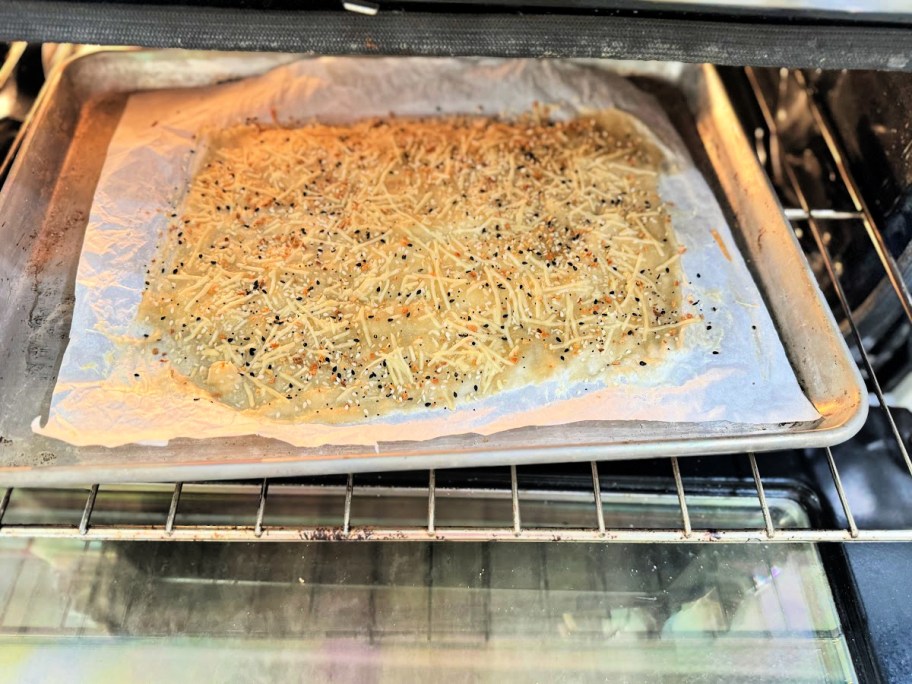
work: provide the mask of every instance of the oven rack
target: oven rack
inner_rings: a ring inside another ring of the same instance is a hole
[[[845,526],[826,528],[779,526],[774,521],[760,463],[754,453],[745,453],[752,477],[752,491],[738,493],[739,504],[755,507],[762,522],[758,527],[726,529],[694,521],[688,503],[696,494],[688,493],[677,457],[667,459],[679,523],[662,529],[636,526],[613,526],[606,523],[604,500],[616,494],[605,488],[597,462],[591,462],[591,487],[586,491],[566,492],[562,495],[589,509],[589,526],[536,526],[523,523],[523,502],[550,500],[559,494],[520,487],[521,467],[510,466],[508,487],[437,487],[437,472],[427,470],[425,487],[395,487],[359,484],[354,475],[348,475],[344,486],[322,484],[303,486],[293,481],[266,479],[252,486],[223,483],[193,484],[194,497],[215,498],[228,486],[245,488],[256,496],[256,504],[243,512],[234,511],[229,524],[179,523],[184,484],[171,484],[170,505],[157,523],[134,524],[125,509],[118,520],[93,522],[100,485],[69,489],[68,495],[85,500],[79,522],[60,522],[60,511],[49,506],[45,512],[24,522],[4,522],[4,518],[21,488],[0,488],[0,537],[46,537],[91,540],[276,541],[540,541],[675,543],[701,542],[768,543],[876,541],[912,541],[912,529],[902,527],[883,529],[859,528],[831,448],[815,449],[814,458],[824,459],[845,519]],[[849,170],[830,121],[816,103],[802,71],[779,70],[779,94],[788,86],[805,91],[807,112],[830,157],[829,162],[853,207],[847,210],[812,203],[778,132],[781,102],[769,100],[753,68],[744,68],[744,73],[765,125],[754,132],[759,160],[798,202],[784,211],[798,234],[806,229],[812,239],[806,256],[819,258],[838,301],[833,313],[844,315],[848,328],[848,339],[871,390],[871,402],[877,405],[892,437],[891,447],[906,465],[903,477],[912,477],[912,461],[845,295],[841,278],[844,266],[830,254],[828,223],[850,221],[855,229],[865,231],[908,320],[912,323],[912,296]],[[391,497],[405,494],[426,500],[426,513],[418,524],[352,524],[352,505],[356,497]],[[437,507],[441,497],[485,498],[510,502],[510,515],[496,525],[453,526],[438,524]],[[318,500],[335,499],[342,512],[334,520],[288,525],[268,524],[269,501],[285,493],[302,512]],[[878,501],[877,506],[912,507],[905,501]],[[731,459],[731,455],[711,458]]]

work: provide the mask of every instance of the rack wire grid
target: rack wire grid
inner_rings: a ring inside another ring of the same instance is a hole
[[[327,540],[418,541],[547,541],[664,543],[912,541],[912,528],[865,529],[858,526],[831,449],[818,449],[815,458],[825,459],[846,523],[830,529],[776,525],[757,456],[747,453],[754,491],[739,493],[738,505],[750,505],[759,511],[757,528],[720,529],[692,516],[678,458],[666,459],[674,487],[678,524],[660,529],[631,524],[616,527],[606,523],[603,486],[597,461],[591,463],[591,488],[570,498],[589,507],[590,526],[536,526],[523,524],[523,503],[544,495],[521,487],[516,465],[509,468],[509,487],[494,488],[438,487],[435,470],[427,471],[426,487],[395,487],[359,484],[351,474],[344,485],[302,485],[293,481],[269,480],[246,486],[257,502],[246,513],[235,511],[235,524],[211,524],[205,520],[182,525],[178,521],[185,486],[179,482],[169,486],[170,506],[157,524],[139,524],[126,512],[103,515],[104,522],[93,522],[100,485],[69,491],[68,496],[85,496],[80,522],[61,522],[59,513],[49,509],[45,519],[3,523],[15,490],[0,489],[0,537],[48,537],[96,540],[275,541]],[[912,461],[874,368],[841,282],[842,265],[830,255],[827,222],[848,221],[867,234],[906,317],[912,322],[912,298],[902,276],[849,169],[830,120],[811,95],[811,87],[802,71],[781,69],[778,74],[780,95],[786,87],[802,89],[815,132],[822,140],[831,165],[853,206],[848,212],[827,206],[812,206],[796,174],[800,158],[786,153],[778,128],[781,102],[771,101],[762,88],[757,71],[745,67],[744,74],[766,126],[756,129],[757,154],[777,185],[797,198],[797,205],[784,209],[796,232],[806,226],[840,306],[833,313],[843,314],[864,376],[893,438],[891,445],[905,463],[906,476],[912,477]],[[361,525],[352,523],[352,503],[355,498],[398,495],[426,498],[426,513],[420,523],[412,518],[408,524]],[[440,497],[471,497],[475,496],[510,502],[510,516],[498,524],[452,526],[439,523],[437,512]],[[279,493],[293,493],[296,507],[314,506],[315,498],[307,492],[341,503],[341,514],[329,525],[305,514],[303,524],[266,524],[269,502]],[[192,484],[194,496],[219,495],[227,483]],[[878,505],[905,505],[901,500]]]

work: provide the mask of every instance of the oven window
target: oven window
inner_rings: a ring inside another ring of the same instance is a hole
[[[126,681],[154,674],[161,681],[272,681],[289,677],[302,681],[574,681],[782,681],[853,681],[856,676],[818,549],[810,544],[340,543],[192,543],[112,542],[41,539],[0,540],[0,672],[16,681],[93,680]],[[606,503],[606,516],[635,514],[638,520],[664,521],[664,497]],[[735,501],[712,496],[712,518],[741,528],[756,523]],[[806,516],[793,501],[771,499],[771,512],[784,526],[807,526]],[[527,515],[573,517],[573,502],[523,502]],[[199,501],[199,514],[221,524],[229,521]],[[216,504],[221,511],[230,510],[233,493],[227,490]],[[142,491],[131,492],[141,509]]]

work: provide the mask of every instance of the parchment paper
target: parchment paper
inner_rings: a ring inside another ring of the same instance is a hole
[[[95,195],[76,280],[76,301],[69,345],[63,359],[46,424],[35,421],[35,431],[76,444],[114,446],[134,442],[161,444],[178,437],[200,438],[257,434],[302,446],[364,444],[474,432],[484,434],[530,425],[552,425],[591,420],[636,420],[764,424],[812,421],[820,416],[802,393],[759,293],[735,245],[720,208],[658,104],[624,79],[594,67],[556,61],[371,58],[318,58],[292,63],[258,77],[210,88],[143,93],[131,96],[112,140]],[[201,389],[176,381],[169,363],[161,363],[142,349],[143,326],[135,321],[144,286],[144,269],[156,253],[159,239],[188,185],[197,161],[205,155],[199,132],[251,120],[289,125],[315,119],[337,123],[391,113],[408,116],[459,113],[515,114],[530,111],[534,102],[552,104],[554,117],[569,117],[597,109],[616,107],[635,115],[662,146],[672,163],[660,181],[660,194],[668,202],[677,239],[687,250],[682,259],[689,310],[704,317],[705,323],[688,327],[683,350],[668,354],[664,363],[635,372],[618,373],[607,382],[572,383],[562,379],[500,394],[459,409],[404,413],[347,425],[293,424],[253,416],[211,400]]]

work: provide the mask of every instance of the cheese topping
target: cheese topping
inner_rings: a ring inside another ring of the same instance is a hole
[[[371,119],[347,126],[312,124],[294,129],[242,126],[210,135],[209,152],[163,238],[159,257],[150,266],[139,319],[149,326],[150,353],[160,355],[219,402],[272,417],[320,422],[352,421],[410,409],[450,409],[497,392],[557,377],[584,379],[605,377],[614,366],[659,363],[664,353],[679,343],[682,329],[695,319],[681,312],[679,252],[657,186],[662,154],[641,136],[629,116],[613,111],[563,122],[550,122],[542,109],[514,121],[478,116]]]

